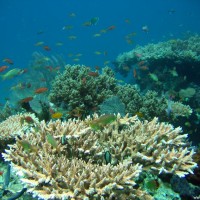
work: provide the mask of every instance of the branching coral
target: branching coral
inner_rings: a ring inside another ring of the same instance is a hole
[[[19,136],[26,130],[31,126],[35,124],[38,124],[39,122],[35,115],[31,113],[21,113],[19,114],[13,115],[9,117],[4,121],[0,123],[0,139],[3,140],[8,140],[12,138],[15,138],[15,136]]]
[[[136,187],[136,180],[143,168],[152,170],[156,173],[174,173],[180,176],[183,176],[188,173],[192,173],[192,169],[197,165],[192,160],[193,150],[189,151],[188,146],[185,139],[188,135],[180,135],[181,128],[174,129],[170,124],[158,123],[156,118],[150,122],[146,121],[143,123],[135,117],[121,117],[118,115],[116,121],[107,125],[101,130],[94,131],[89,125],[94,120],[101,119],[95,114],[92,119],[90,116],[83,121],[79,120],[70,120],[66,122],[57,121],[48,123],[42,122],[36,128],[32,128],[29,134],[24,134],[14,145],[10,145],[10,149],[3,155],[6,161],[10,161],[20,177],[22,181],[31,193],[43,199],[88,199],[92,198],[97,199],[126,198],[133,199],[137,198],[142,199],[147,198],[152,199],[145,192]],[[107,164],[104,158],[105,153],[109,153],[112,159]],[[23,143],[27,144],[24,147]]]
[[[52,89],[50,93],[50,101],[56,104],[57,106],[64,105],[67,109],[72,110],[78,107],[85,110],[86,114],[90,111],[95,108],[107,98],[113,95],[116,89],[117,79],[114,78],[114,74],[112,70],[108,68],[104,68],[102,74],[98,72],[92,72],[91,69],[85,66],[78,65],[70,66],[72,65],[67,65],[64,72],[58,75],[53,83]]]
[[[0,152],[4,152],[3,151],[6,147],[7,144],[10,144],[14,142],[16,136],[20,136],[21,135],[26,131],[28,131],[30,127],[35,126],[39,123],[39,122],[35,115],[30,113],[22,113],[24,114],[19,114],[13,115],[9,117],[4,121],[0,123]]]

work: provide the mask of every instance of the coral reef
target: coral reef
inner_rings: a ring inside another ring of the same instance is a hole
[[[84,110],[85,114],[89,114],[93,110],[95,110],[98,106],[100,104],[107,98],[111,97],[115,93],[116,87],[117,79],[114,78],[114,74],[112,70],[108,67],[104,68],[101,75],[98,71],[93,72],[89,67],[78,65],[70,66],[72,65],[66,65],[63,73],[56,76],[55,80],[52,85],[52,89],[49,96],[51,102],[59,106],[63,105],[67,110],[72,111],[73,109],[80,108]]]
[[[17,109],[12,108],[12,107],[9,102],[8,100],[3,107],[0,112],[0,122],[4,121],[5,120],[10,116],[16,114],[17,110]]]
[[[189,105],[185,105],[180,102],[176,102],[168,100],[165,96],[159,97],[158,93],[154,91],[147,91],[147,93],[143,95],[141,94],[137,88],[132,85],[128,84],[122,86],[118,86],[118,90],[117,94],[121,100],[125,105],[125,111],[126,113],[130,113],[132,115],[136,115],[136,114],[142,118],[149,120],[153,119],[156,115],[161,121],[169,121],[172,123],[176,120],[178,120],[178,117],[188,117],[192,114],[192,110],[190,106]]]
[[[22,113],[14,115],[13,115],[9,117],[4,121],[0,123],[0,152],[3,152],[6,147],[7,144],[10,144],[14,142],[16,136],[20,136],[21,135],[29,129],[30,127],[35,126],[39,123],[38,119],[36,118],[34,114],[30,113]]]
[[[156,44],[149,44],[143,47],[139,46],[132,50],[121,54],[116,58],[115,65],[116,70],[125,76],[134,68],[135,72],[137,71],[137,75],[134,76],[136,81],[142,89],[153,89],[159,92],[165,91],[170,88],[174,90],[180,89],[182,86],[186,87],[191,82],[198,84],[200,83],[199,78],[200,74],[198,68],[200,61],[200,50],[199,46],[200,42],[200,35],[195,35],[183,40],[177,39],[164,42],[160,42]]]
[[[192,159],[194,151],[189,149],[189,145],[186,140],[187,134],[182,135],[180,127],[174,129],[170,124],[158,123],[156,118],[149,122],[147,121],[141,122],[136,116],[132,117],[117,115],[116,120],[113,122],[105,125],[103,129],[95,131],[90,125],[93,121],[102,118],[95,114],[93,117],[88,117],[84,120],[76,119],[63,122],[59,120],[47,123],[43,121],[35,128],[31,128],[28,134],[21,135],[21,138],[16,139],[16,143],[8,146],[11,148],[3,154],[5,160],[11,162],[11,165],[19,176],[23,184],[28,188],[28,192],[43,199],[83,199],[98,198],[105,199],[109,198],[132,199],[151,199],[151,196],[137,187],[136,179],[140,174],[142,170],[152,170],[155,174],[164,173],[172,173],[182,177],[189,173],[196,167],[196,163]]]

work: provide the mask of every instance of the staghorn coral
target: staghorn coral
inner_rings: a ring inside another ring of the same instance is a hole
[[[94,109],[107,98],[113,95],[115,92],[117,84],[117,79],[114,78],[114,74],[112,70],[107,67],[103,69],[102,74],[98,72],[91,72],[91,68],[81,65],[66,65],[63,73],[58,75],[53,83],[52,88],[50,92],[50,101],[58,106],[62,105],[70,111],[74,109],[79,108],[83,109],[87,114]]]
[[[13,143],[13,140],[14,142],[16,136],[20,136],[32,126],[34,126],[39,123],[39,122],[35,115],[31,113],[22,113],[14,115],[13,115],[9,117],[4,121],[0,123],[0,152],[4,152],[3,151],[8,143]],[[34,121],[29,121],[32,119]]]
[[[92,117],[87,117],[84,121],[71,119],[66,122],[62,122],[59,120],[46,124],[43,120],[37,128],[32,128],[28,134],[24,134],[14,145],[10,145],[10,149],[6,151],[3,155],[6,161],[10,161],[13,167],[21,178],[22,183],[27,187],[29,192],[43,199],[127,199],[150,199],[152,198],[139,188],[136,187],[136,180],[143,168],[152,170],[156,173],[173,173],[182,177],[186,174],[191,173],[196,164],[192,160],[193,150],[189,151],[186,139],[187,135],[180,135],[181,128],[173,128],[170,124],[158,123],[156,118],[150,122],[146,121],[143,124],[136,116],[132,117],[125,116],[123,118],[118,115],[116,121],[106,126],[101,130],[95,131],[89,126],[90,122],[99,118],[97,114]],[[104,159],[105,152],[109,152],[113,159],[107,165]],[[29,151],[26,151],[22,145],[23,140],[29,143]]]
[[[13,115],[9,117],[4,121],[0,123],[0,139],[3,140],[8,140],[15,137],[15,136],[20,135],[27,129],[33,124],[38,124],[39,122],[35,115],[31,113],[21,113],[19,114]],[[31,119],[29,120],[28,118],[30,117]],[[32,119],[33,121],[31,122],[30,120]]]

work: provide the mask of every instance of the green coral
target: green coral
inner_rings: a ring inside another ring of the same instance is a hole
[[[72,66],[67,64],[63,73],[56,76],[55,80],[52,85],[52,89],[50,92],[50,101],[59,106],[62,104],[66,109],[71,110],[78,108],[83,108],[88,114],[94,108],[95,108],[100,104],[107,98],[113,95],[116,90],[117,83],[117,79],[114,78],[114,73],[111,69],[107,67],[103,69],[101,75],[97,70],[93,76],[91,73],[91,69],[85,66],[77,65]]]

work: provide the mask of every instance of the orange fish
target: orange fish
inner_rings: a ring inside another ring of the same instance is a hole
[[[35,90],[36,95],[37,94],[39,94],[47,91],[49,89],[45,87],[42,87]]]
[[[52,49],[50,47],[46,45],[47,46],[43,46],[43,49],[47,51],[50,51]]]
[[[113,25],[109,26],[106,30],[108,31],[113,30],[117,27]]]
[[[91,71],[87,73],[89,74],[87,75],[95,77],[99,76],[99,74],[100,73]]]
[[[2,176],[4,172],[2,171],[0,171],[0,176]]]
[[[28,124],[29,122],[29,124],[34,122],[34,121],[31,116],[26,116],[23,118]]]
[[[8,66],[1,66],[0,68],[0,72],[2,72],[8,68]]]
[[[34,99],[32,98],[34,97],[27,97],[20,100],[21,103],[26,103]]]
[[[12,65],[15,63],[10,59],[8,58],[5,58],[4,60],[3,58],[3,62],[5,62]]]

